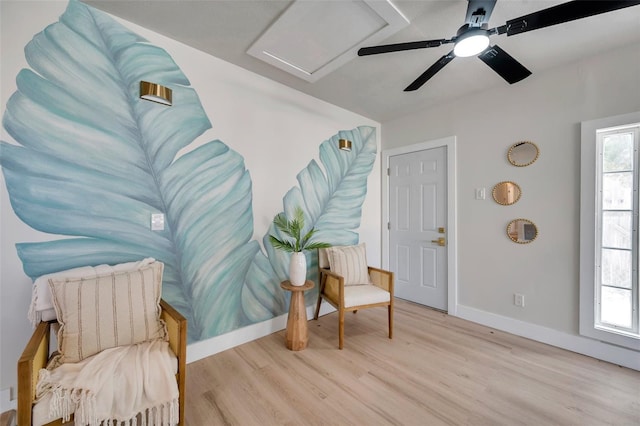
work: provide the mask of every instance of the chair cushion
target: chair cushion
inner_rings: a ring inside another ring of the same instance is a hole
[[[346,308],[379,303],[386,303],[390,301],[390,293],[374,285],[367,284],[363,285],[352,285],[348,287],[345,286],[344,294],[345,306]]]
[[[108,348],[133,344],[160,338],[166,339],[166,330],[164,322],[160,318],[160,303],[163,266],[162,262],[154,262],[136,271],[115,272],[88,278],[50,278],[49,283],[56,314],[61,326],[58,335],[58,363],[77,362]]]
[[[371,283],[368,272],[368,268],[366,256],[366,248],[364,243],[353,246],[335,246],[327,248],[327,253],[331,271],[343,277],[345,286],[367,284]]]

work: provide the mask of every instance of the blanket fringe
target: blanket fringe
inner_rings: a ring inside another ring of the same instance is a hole
[[[168,403],[163,404],[157,407],[150,407],[137,415],[129,419],[111,419],[105,420],[89,419],[83,411],[80,407],[76,412],[75,417],[75,426],[166,426],[174,426],[178,424],[179,420],[179,407],[178,398]],[[140,422],[137,421],[139,416]]]
[[[143,411],[139,415],[127,420],[114,420],[113,423],[107,422],[102,426],[173,426],[179,423],[179,406],[178,399],[174,399],[174,400],[156,407],[151,407]],[[138,416],[140,420],[138,423]]]
[[[100,422],[96,419],[91,417],[90,413],[95,412],[95,397],[88,392],[78,389],[65,389],[58,386],[50,389],[52,396],[49,408],[49,418],[62,418],[63,422],[68,422],[73,414],[74,416],[74,422],[76,426],[100,426]]]

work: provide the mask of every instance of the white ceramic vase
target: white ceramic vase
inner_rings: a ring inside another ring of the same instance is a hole
[[[290,260],[289,271],[289,278],[292,285],[297,286],[301,286],[305,284],[306,278],[307,269],[306,262],[306,258],[304,252],[293,252]]]

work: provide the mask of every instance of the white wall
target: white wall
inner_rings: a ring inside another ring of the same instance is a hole
[[[320,143],[342,130],[349,130],[361,125],[378,127],[378,145],[380,136],[379,123],[339,108],[271,81],[137,26],[121,21],[128,27],[153,43],[167,50],[191,82],[198,94],[213,127],[194,143],[219,139],[243,156],[253,184],[254,238],[261,242],[274,215],[282,210],[282,198],[291,187],[297,185],[296,174],[314,158],[319,161],[318,150]],[[15,248],[15,242],[42,241],[56,238],[35,231],[25,225],[15,216],[11,208],[3,177],[0,180],[0,316],[0,396],[5,398],[10,387],[15,398],[16,362],[31,333],[31,328],[26,316],[31,292],[31,281],[23,272]],[[16,90],[15,77],[20,69],[27,66],[22,49],[33,36],[58,19],[66,7],[66,2],[27,2],[2,0],[0,4],[2,52],[0,84],[1,113],[3,114],[9,96]],[[359,231],[361,240],[367,243],[369,257],[374,265],[380,263],[380,164],[380,154],[369,178],[367,198],[363,207],[363,217]],[[13,141],[3,128],[1,138],[6,141]],[[8,402],[1,400],[0,411],[6,410]]]
[[[556,333],[560,336],[574,336],[578,334],[580,122],[640,110],[640,46],[635,45],[543,73],[537,73],[512,87],[507,84],[492,90],[392,121],[383,123],[382,136],[383,150],[453,135],[457,137],[458,265],[458,304],[479,319],[485,312],[499,326],[501,321],[512,319],[510,331],[532,327],[539,331]],[[534,141],[542,151],[537,162],[525,168],[513,167],[506,159],[508,146],[522,140]],[[538,226],[539,236],[533,243],[526,245],[513,244],[505,235],[507,223],[516,218],[528,218]],[[491,199],[491,188],[504,179],[514,181],[522,187],[522,199],[512,206],[500,206]],[[514,293],[525,294],[525,308],[515,307],[513,301]],[[474,188],[487,189],[487,200],[475,200]]]

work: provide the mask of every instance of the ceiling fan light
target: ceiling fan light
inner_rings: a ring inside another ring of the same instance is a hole
[[[484,50],[489,46],[489,37],[485,33],[479,34],[470,34],[463,38],[459,38],[455,45],[454,50],[454,54],[458,57],[466,57],[473,56],[478,54]]]

